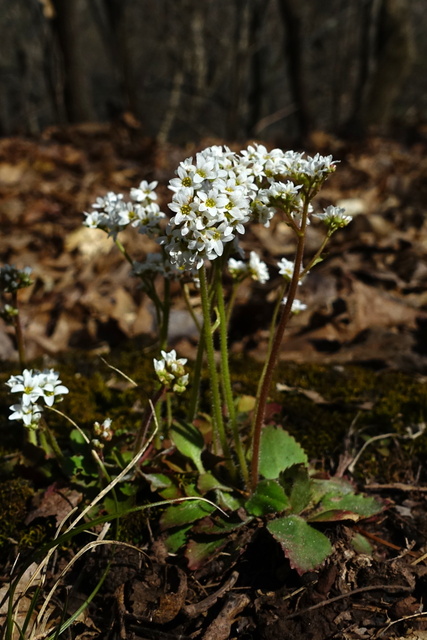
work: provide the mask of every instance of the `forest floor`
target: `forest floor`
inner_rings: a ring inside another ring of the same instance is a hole
[[[218,556],[196,571],[189,571],[184,558],[168,555],[155,522],[149,523],[142,554],[127,548],[117,550],[101,595],[95,598],[88,610],[63,636],[76,639],[99,638],[238,640],[303,640],[397,638],[427,640],[427,514],[426,435],[419,436],[423,446],[408,445],[388,433],[355,476],[360,489],[383,500],[384,509],[380,516],[354,524],[348,521],[324,528],[334,545],[334,553],[319,570],[298,576],[264,531],[251,523],[232,552]],[[0,263],[33,268],[34,285],[21,293],[22,313],[28,359],[51,366],[70,357],[83,373],[94,366],[86,362],[137,348],[154,332],[152,310],[124,260],[104,233],[82,227],[83,213],[105,191],[126,192],[142,180],[158,180],[163,211],[167,211],[168,183],[179,161],[217,140],[206,140],[197,146],[159,145],[143,136],[132,122],[123,121],[112,125],[86,125],[50,129],[39,139],[12,138],[0,140]],[[294,318],[280,356],[285,367],[302,367],[303,376],[281,386],[282,391],[302,395],[315,409],[329,403],[325,382],[316,386],[308,366],[320,377],[358,367],[377,377],[399,375],[417,399],[410,406],[410,418],[399,408],[381,424],[384,433],[394,429],[397,413],[401,429],[422,429],[425,417],[424,388],[427,372],[427,136],[422,131],[409,143],[375,137],[349,144],[320,133],[313,135],[311,152],[332,153],[341,163],[317,198],[318,207],[333,204],[345,207],[355,218],[347,228],[334,235],[323,262],[316,266],[298,293],[308,309]],[[266,352],[274,286],[278,279],[277,260],[292,257],[293,245],[288,227],[280,222],[269,228],[253,228],[241,243],[246,251],[257,249],[269,266],[272,279],[265,285],[242,286],[230,330],[232,355],[241,363],[262,361]],[[47,486],[36,474],[21,473],[33,490],[18,518],[23,524],[50,518],[58,524],[62,488],[49,505],[57,478]],[[69,611],[76,610],[106,562],[102,553],[95,553],[64,580],[62,591]],[[176,296],[169,340],[180,356],[194,359],[198,342],[188,315]],[[356,454],[342,430],[334,447],[311,454],[332,470],[345,473]],[[16,371],[16,355],[11,327],[0,325],[0,370],[3,380]],[[0,596],[4,595],[18,547],[9,533],[0,565]],[[140,260],[154,249],[148,240],[136,234],[125,238],[130,251]],[[7,446],[0,467],[0,489],[22,471],[9,468]],[[367,399],[362,392],[354,406],[362,412],[376,402],[375,387]],[[372,544],[371,554],[350,543],[356,531]],[[60,554],[47,579],[52,584],[65,564]],[[313,227],[306,250],[314,254],[319,242],[318,231]],[[5,415],[0,426],[4,434],[9,427]],[[334,402],[334,416],[344,406]],[[69,503],[76,496],[70,488]],[[0,490],[0,506],[6,509]]]

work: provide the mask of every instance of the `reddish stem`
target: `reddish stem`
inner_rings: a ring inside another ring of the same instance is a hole
[[[307,222],[309,200],[307,197],[304,207],[301,224],[298,234],[298,241],[295,258],[294,269],[288,292],[287,299],[282,311],[279,322],[277,326],[272,345],[270,357],[265,370],[256,410],[253,430],[252,443],[251,478],[251,491],[254,492],[258,483],[260,446],[261,433],[264,420],[267,401],[273,375],[277,362],[284,333],[291,313],[292,305],[297,291],[304,251],[305,241],[305,234]]]

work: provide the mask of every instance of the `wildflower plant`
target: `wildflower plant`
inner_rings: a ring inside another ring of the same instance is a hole
[[[0,268],[0,300],[2,304],[0,308],[0,316],[4,319],[6,323],[13,325],[21,367],[25,367],[25,352],[23,336],[19,312],[18,301],[18,291],[32,285],[31,275],[32,270],[29,266],[22,269],[7,264]]]
[[[309,156],[292,151],[268,150],[262,145],[254,144],[237,153],[224,146],[212,146],[181,162],[168,186],[171,193],[170,218],[160,210],[155,191],[157,183],[144,181],[128,195],[109,193],[97,199],[85,216],[85,226],[105,230],[125,257],[156,309],[159,333],[157,356],[153,360],[153,392],[135,439],[134,456],[145,446],[154,416],[162,437],[155,441],[159,449],[165,437],[187,462],[187,482],[177,481],[178,464],[145,472],[144,477],[163,499],[183,502],[169,506],[159,519],[169,551],[175,552],[184,544],[190,567],[194,567],[228,543],[229,533],[262,517],[270,534],[280,542],[293,567],[302,572],[318,566],[332,550],[328,539],[308,523],[370,516],[381,508],[374,500],[355,495],[352,484],[340,478],[319,478],[309,466],[306,454],[296,440],[278,425],[265,424],[266,407],[284,333],[291,317],[307,308],[296,296],[299,286],[319,261],[332,234],[352,221],[343,209],[331,205],[316,213],[313,200],[337,165],[331,156]],[[243,422],[239,399],[234,396],[228,349],[228,328],[238,288],[247,277],[263,285],[270,279],[269,268],[256,251],[246,257],[238,242],[252,223],[269,227],[275,216],[287,225],[295,238],[294,257],[284,256],[277,264],[279,279],[265,363],[251,412]],[[13,405],[12,419],[22,419],[28,428],[38,424],[41,400],[48,404],[67,391],[55,373],[26,371],[8,382],[12,392],[22,392],[21,405]],[[177,280],[200,334],[196,360],[189,371],[187,361],[168,348],[167,341],[171,302],[170,279]],[[128,227],[157,241],[159,250],[142,261],[133,260],[123,244],[120,233]],[[324,235],[315,254],[306,258],[305,245],[308,229],[313,221],[324,226]],[[210,405],[207,409],[200,401],[204,361],[208,370]],[[189,286],[196,287],[201,300],[202,324],[190,304]],[[95,425],[96,442],[110,440],[110,422]],[[175,417],[171,403],[175,394],[180,394],[180,418]],[[207,498],[229,513],[232,517],[213,516],[216,507]],[[199,534],[213,536],[209,542],[196,540]],[[231,291],[224,285],[231,280]]]

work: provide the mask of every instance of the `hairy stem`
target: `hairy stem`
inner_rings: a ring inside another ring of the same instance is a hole
[[[221,276],[221,262],[217,261],[215,265],[215,280],[216,298],[219,317],[220,348],[221,362],[221,380],[229,419],[233,435],[235,449],[243,478],[246,484],[249,481],[249,475],[246,460],[241,441],[236,419],[236,415],[229,368],[227,320],[224,299],[224,294]]]
[[[288,292],[287,299],[281,314],[272,343],[269,357],[265,369],[264,376],[261,382],[258,401],[253,424],[252,436],[251,485],[251,492],[255,491],[258,482],[259,468],[260,442],[268,395],[279,354],[281,344],[285,330],[291,314],[292,304],[295,298],[299,280],[304,251],[305,241],[305,236],[308,214],[308,208],[310,200],[307,196],[304,202],[301,222],[298,233],[298,239],[294,264],[294,269]]]
[[[211,314],[209,300],[209,294],[205,267],[203,265],[199,270],[201,299],[204,322],[204,337],[210,380],[212,411],[213,437],[215,450],[220,445],[223,453],[226,457],[230,456],[229,448],[226,437],[221,408],[220,388],[218,374],[216,367],[215,358],[214,345],[210,318]]]
[[[193,372],[193,380],[192,384],[188,415],[188,421],[192,423],[196,418],[198,409],[200,393],[200,384],[204,350],[204,334],[201,334],[199,340],[196,359]]]

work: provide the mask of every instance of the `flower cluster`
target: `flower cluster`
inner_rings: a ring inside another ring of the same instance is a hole
[[[42,407],[38,404],[41,399],[49,408],[57,401],[61,400],[63,395],[69,392],[68,388],[64,386],[59,378],[59,374],[52,369],[41,372],[25,369],[22,374],[15,376],[11,376],[6,383],[9,386],[12,393],[22,393],[21,402],[10,407],[13,413],[9,417],[10,420],[22,420],[25,426],[36,429],[42,414]]]
[[[241,260],[237,260],[231,257],[228,262],[228,269],[233,279],[240,282],[247,277],[251,277],[254,281],[259,281],[262,285],[270,279],[267,266],[253,250],[250,254],[250,258],[248,264]]]
[[[98,421],[94,422],[94,432],[97,437],[104,441],[108,442],[112,440],[113,435],[113,431],[111,427],[112,421],[110,418],[105,418],[103,422],[99,423]]]
[[[251,195],[256,189],[254,174],[246,169],[238,160],[238,156],[226,147],[213,146],[197,154],[195,160],[191,158],[181,162],[177,170],[177,177],[170,181],[169,187],[173,192],[172,202],[169,206],[174,214],[167,228],[165,237],[161,239],[172,263],[176,264],[183,270],[199,269],[203,264],[205,259],[214,260],[224,252],[224,245],[233,241],[237,233],[244,233],[244,224],[250,220],[250,209]]]
[[[173,264],[184,270],[200,269],[206,259],[213,261],[224,253],[224,245],[231,243],[236,247],[237,234],[244,234],[246,222],[253,221],[268,226],[275,212],[279,208],[298,223],[303,206],[302,191],[317,188],[336,167],[331,156],[304,157],[299,153],[277,149],[269,151],[262,145],[254,144],[237,154],[227,147],[212,146],[197,154],[195,159],[189,158],[181,162],[177,170],[177,177],[170,181],[169,187],[173,192],[172,202],[169,206],[174,215],[167,226],[166,235],[160,239]]]
[[[6,265],[0,268],[0,291],[7,293],[13,293],[32,284],[31,276],[32,270],[29,266],[23,269],[19,269],[11,265]]]
[[[177,360],[176,351],[172,350],[169,352],[161,351],[162,359],[159,360],[153,359],[155,371],[160,381],[163,386],[178,393],[182,393],[185,389],[188,383],[189,375],[185,371],[184,366],[188,360],[183,358]]]
[[[120,231],[129,225],[150,237],[157,237],[160,233],[160,222],[165,216],[156,201],[157,197],[155,190],[157,182],[142,181],[138,188],[132,188],[130,194],[130,202],[125,202],[122,194],[109,192],[103,197],[98,197],[89,213],[85,212],[85,217],[84,225],[90,228],[98,228],[102,229],[115,239]]]
[[[285,280],[290,281],[292,278],[294,270],[294,262],[286,259],[287,258],[282,258],[277,264],[279,269],[279,273]],[[300,278],[298,284],[301,285],[303,280],[300,271]]]
[[[345,210],[346,209],[330,205],[322,213],[312,214],[317,218],[323,221],[331,232],[333,232],[338,229],[347,226],[352,220],[352,216],[348,215],[345,215]]]

